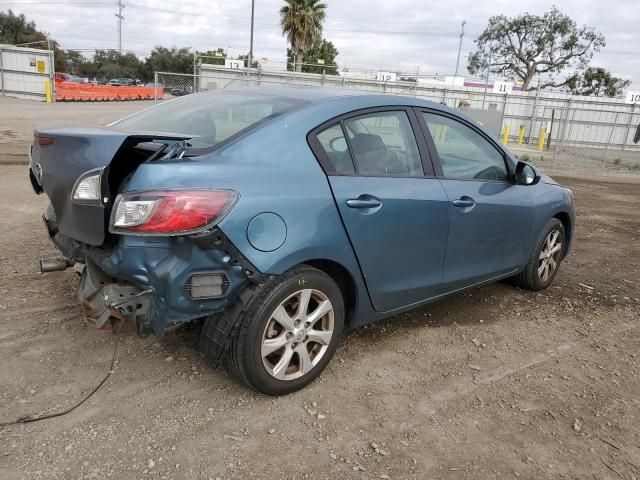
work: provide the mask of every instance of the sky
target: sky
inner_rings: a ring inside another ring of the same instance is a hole
[[[323,36],[335,44],[339,52],[337,60],[341,67],[347,66],[351,70],[387,70],[428,74],[451,75],[455,70],[461,23],[466,20],[459,71],[466,72],[466,56],[474,47],[473,41],[484,29],[490,16],[502,13],[509,16],[523,13],[542,14],[555,4],[579,24],[593,27],[605,35],[608,45],[592,60],[592,65],[606,68],[617,76],[631,80],[635,89],[640,91],[640,11],[637,0],[620,0],[616,2],[589,0],[444,0],[428,2],[421,0],[324,0],[328,7]],[[251,0],[220,1],[214,0],[122,0],[124,4],[123,48],[142,56],[148,54],[155,45],[189,47],[202,51],[218,48],[228,49],[232,56],[246,53],[249,48],[249,33]],[[117,48],[118,43],[116,10],[116,0],[0,0],[0,10],[11,9],[36,21],[38,28],[49,33],[64,48],[78,49]],[[283,4],[283,0],[255,0],[254,57],[269,59],[269,69],[285,68],[287,42],[280,31],[278,10]]]

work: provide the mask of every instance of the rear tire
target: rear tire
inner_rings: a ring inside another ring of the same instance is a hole
[[[300,266],[278,277],[270,279],[248,306],[235,336],[231,340],[225,356],[225,363],[229,371],[247,386],[259,392],[270,395],[283,395],[299,390],[311,382],[322,372],[333,356],[341,339],[344,325],[344,302],[340,289],[330,276],[319,270],[308,266]]]
[[[553,218],[548,223],[542,232],[539,238],[524,270],[513,278],[515,284],[522,288],[534,291],[538,291],[543,290],[549,287],[553,281],[558,271],[566,249],[566,239],[564,226],[560,220]]]

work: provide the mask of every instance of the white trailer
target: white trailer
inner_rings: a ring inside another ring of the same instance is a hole
[[[53,52],[49,50],[37,49],[0,44],[0,94],[10,96],[41,101],[47,101],[47,79],[51,90],[50,94],[53,98],[54,78]]]

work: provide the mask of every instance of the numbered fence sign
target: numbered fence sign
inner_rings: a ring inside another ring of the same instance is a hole
[[[225,59],[225,68],[230,69],[236,70],[240,70],[243,66],[243,61],[241,60]]]
[[[513,89],[513,84],[514,83],[510,82],[496,81],[498,82],[494,82],[493,89],[493,93],[500,94],[511,94]]]
[[[626,96],[625,103],[630,104],[640,104],[640,91],[627,91]]]
[[[377,80],[381,82],[395,82],[397,78],[397,76],[395,72],[390,72],[378,71],[377,74]]]

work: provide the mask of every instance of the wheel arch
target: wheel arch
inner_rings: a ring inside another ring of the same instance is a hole
[[[553,217],[559,220],[563,225],[565,232],[565,240],[566,244],[563,253],[563,258],[569,251],[572,239],[572,221],[571,216],[566,211],[561,211],[556,213]]]
[[[326,259],[313,259],[302,262],[303,264],[308,265],[321,271],[330,276],[336,282],[342,293],[345,306],[345,327],[348,327],[354,318],[358,301],[358,294],[356,282],[348,269],[341,264],[335,261]]]

